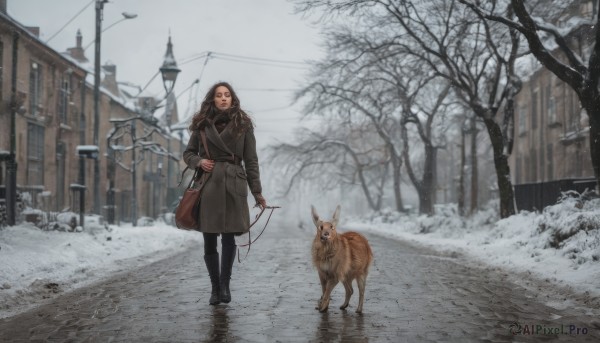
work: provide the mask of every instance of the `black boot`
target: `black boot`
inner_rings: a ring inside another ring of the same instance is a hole
[[[204,258],[208,272],[210,277],[212,288],[211,292],[211,296],[209,302],[210,305],[216,305],[220,303],[219,290],[219,282],[220,278],[219,277],[219,254],[204,255]]]
[[[220,278],[220,298],[221,302],[225,303],[229,303],[231,301],[230,284],[230,280],[232,271],[232,267],[235,260],[236,250],[236,245],[226,245],[222,247],[221,273]]]

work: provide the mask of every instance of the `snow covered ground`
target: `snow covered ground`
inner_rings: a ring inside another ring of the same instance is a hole
[[[582,301],[595,307],[600,306],[600,199],[589,199],[576,195],[572,197],[565,197],[561,203],[548,207],[541,213],[523,212],[505,219],[499,220],[496,209],[498,204],[489,204],[490,208],[481,211],[469,218],[463,218],[457,215],[456,206],[442,206],[437,208],[435,216],[402,216],[392,212],[377,215],[367,219],[361,218],[350,218],[344,225],[344,229],[378,233],[432,247],[437,250],[463,254],[484,265],[497,268],[513,276],[511,281],[518,281],[523,276],[531,276],[554,288],[558,294],[581,294]],[[549,305],[562,307],[570,305],[563,299],[555,299],[555,304],[549,301]]]
[[[99,223],[98,218],[86,217],[85,229],[81,232],[44,231],[29,223],[0,229],[0,318],[10,316],[42,303],[47,299],[51,299],[55,294],[81,287],[128,269],[132,269],[162,259],[193,246],[202,247],[203,242],[201,233],[180,230],[161,222],[154,222],[152,226],[111,226],[107,229]]]
[[[435,216],[402,215],[392,212],[385,212],[365,218],[352,218],[342,210],[341,230],[353,230],[382,234],[470,257],[476,262],[507,271],[532,276],[545,282],[572,290],[598,302],[600,295],[600,198],[585,201],[578,197],[566,199],[560,204],[546,208],[542,213],[522,213],[499,221],[495,209],[486,209],[469,218],[458,217],[453,206],[439,206]],[[118,272],[138,267],[169,256],[192,246],[202,247],[202,234],[179,230],[161,222],[155,222],[150,226],[133,227],[128,225],[106,227],[88,217],[86,228],[81,232],[43,231],[29,223],[0,229],[0,318],[10,316],[47,301],[57,294],[90,284]]]

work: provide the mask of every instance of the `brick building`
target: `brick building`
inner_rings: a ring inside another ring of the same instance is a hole
[[[7,181],[7,162],[11,155],[11,137],[14,137],[14,149],[17,166],[17,191],[29,199],[32,206],[47,211],[79,210],[78,196],[81,170],[76,146],[92,145],[93,129],[93,71],[82,47],[82,35],[77,31],[75,46],[60,54],[39,39],[39,28],[25,27],[6,14],[6,1],[0,1],[0,54],[2,65],[0,74],[0,203],[5,199]],[[109,208],[114,208],[115,221],[130,221],[135,211],[137,217],[146,216],[155,217],[168,210],[167,185],[171,187],[170,196],[174,197],[177,175],[182,162],[171,162],[171,175],[167,176],[167,147],[172,147],[172,156],[181,156],[182,138],[157,125],[166,113],[154,112],[157,99],[141,96],[117,82],[117,67],[111,64],[103,66],[102,81],[100,92],[99,150],[101,203],[102,215],[107,216]],[[111,143],[132,147],[131,130],[134,124],[138,139],[135,148],[121,152],[111,152],[107,138],[115,127],[114,120],[135,118],[119,140]],[[92,194],[93,175],[93,160],[83,160],[85,179],[85,213],[92,213],[94,198]],[[176,102],[167,108],[174,123],[178,122]],[[136,154],[136,178],[132,172],[132,149]],[[15,131],[10,126],[13,115],[15,119]],[[12,106],[13,86],[16,106]],[[119,161],[109,158],[118,155]],[[114,194],[114,203],[109,199]],[[137,202],[136,211],[132,208]]]
[[[581,191],[595,188],[594,174],[591,163],[589,145],[589,123],[587,115],[580,105],[579,99],[571,87],[559,79],[536,61],[531,60],[531,67],[535,70],[528,78],[516,98],[515,107],[514,146],[510,161],[513,182],[518,209],[537,210],[555,202],[562,192],[569,190]],[[555,25],[564,30],[568,25],[570,29],[566,37],[573,50],[578,52],[584,59],[589,57],[591,25],[586,20],[568,21],[572,18],[590,19],[597,11],[598,1],[580,0],[574,2],[565,13],[555,19]]]

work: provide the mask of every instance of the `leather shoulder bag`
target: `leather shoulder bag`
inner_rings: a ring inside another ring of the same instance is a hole
[[[200,167],[196,168],[193,176],[185,191],[175,212],[175,221],[177,228],[185,230],[199,230],[200,225],[199,221],[200,209],[201,192],[206,182],[210,176],[210,173],[202,173],[201,182],[199,187],[195,187],[195,183]],[[209,153],[204,130],[200,130],[200,134],[205,153],[210,160],[210,153]]]

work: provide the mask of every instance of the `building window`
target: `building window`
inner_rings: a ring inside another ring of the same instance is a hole
[[[3,94],[3,85],[4,57],[3,59],[4,53],[4,46],[2,41],[0,41],[0,99],[4,99]]]
[[[548,111],[549,125],[555,124],[559,122],[558,121],[556,114],[556,107],[555,100],[553,96],[550,96],[548,100]]]
[[[568,126],[568,130],[571,131],[578,131],[579,129],[579,111],[576,110],[574,105],[576,102],[572,100],[574,100],[574,92],[567,92],[567,106]]]
[[[65,188],[67,175],[66,168],[66,146],[65,142],[57,142],[56,151],[57,170],[56,181],[56,204],[55,208],[57,212],[63,210],[65,203]]]
[[[530,161],[530,167],[529,169],[530,173],[528,182],[536,182],[537,180],[537,151],[534,149],[531,150]]]
[[[43,179],[44,149],[45,146],[44,139],[45,134],[43,126],[32,123],[28,123],[27,142],[27,185],[43,185],[44,177]]]
[[[42,74],[41,65],[36,62],[31,62],[30,75],[29,96],[30,104],[30,115],[40,115],[41,104],[42,96]]]
[[[537,109],[538,91],[534,90],[532,94],[531,105],[532,103],[531,110],[531,129],[533,130],[537,128]]]
[[[551,84],[546,87],[547,105],[548,121],[548,125],[552,126],[554,124],[558,122],[556,112],[556,106],[554,97],[552,93],[552,84]],[[551,83],[554,82],[552,78]]]
[[[519,135],[523,135],[527,130],[526,123],[526,112],[527,110],[525,106],[520,106],[518,111]]]
[[[521,174],[522,162],[522,161],[521,157],[517,157],[516,162],[516,168],[515,166],[516,172],[515,170],[516,183],[519,184],[523,182]]]
[[[553,172],[553,158],[554,160],[553,151],[553,145],[548,143],[547,148],[546,154],[547,166],[547,176],[549,181],[551,181],[554,179]]]
[[[593,19],[594,13],[595,13],[594,8],[594,1],[584,1],[580,6],[580,12],[582,17],[587,18]]]
[[[57,111],[59,119],[61,123],[68,123],[68,111],[70,100],[71,86],[70,75],[63,75],[61,81],[58,99],[58,109]]]
[[[582,176],[582,161],[581,144],[577,142],[575,151],[574,176],[578,177]]]

